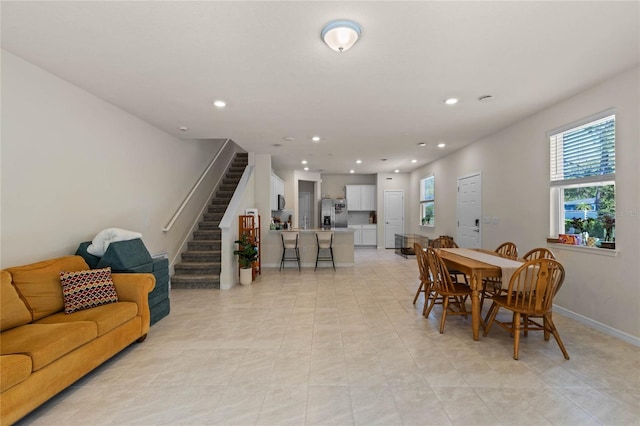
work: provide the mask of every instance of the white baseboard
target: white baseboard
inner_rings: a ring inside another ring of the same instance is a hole
[[[598,330],[604,333],[617,338],[633,345],[640,347],[640,338],[621,331],[602,323],[561,307],[554,304],[553,307],[554,311],[573,319],[590,327]]]

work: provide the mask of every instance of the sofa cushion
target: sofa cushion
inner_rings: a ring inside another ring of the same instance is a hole
[[[52,324],[29,324],[14,328],[0,333],[0,349],[1,355],[18,354],[28,355],[32,361],[32,370],[37,371],[53,362],[79,347],[91,341],[97,337],[97,326],[95,322],[87,321]]]
[[[141,238],[142,234],[140,233],[119,228],[108,228],[99,232],[94,238],[91,243],[87,248],[87,252],[95,256],[99,257],[103,256],[111,243],[116,242],[132,240]]]
[[[98,263],[97,268],[111,267],[114,272],[152,272],[153,268],[153,260],[150,254],[140,238],[124,241],[112,242]]]
[[[65,313],[70,314],[74,312],[103,305],[117,302],[118,298],[114,284],[111,277],[111,268],[109,267],[103,269],[99,269],[69,272],[65,271],[60,271],[60,278],[62,287]]]
[[[15,288],[11,283],[11,275],[6,271],[0,271],[0,330],[3,331],[31,322],[31,314],[24,303],[20,298]]]
[[[11,355],[4,355],[0,356],[0,393],[25,380],[30,376],[32,369],[32,362],[30,357],[22,354],[15,354]]]
[[[31,314],[34,321],[63,310],[64,304],[59,274],[60,271],[74,271],[85,270],[89,267],[81,256],[67,256],[23,266],[6,269],[12,276],[13,282]]]
[[[88,253],[87,248],[91,243],[91,240],[86,242],[82,242],[79,246],[75,253],[77,255],[81,256],[86,262],[91,269],[95,269],[100,261],[100,257],[92,255],[93,254]]]
[[[96,323],[97,327],[98,336],[102,336],[112,330],[137,316],[138,307],[136,303],[132,302],[119,302],[100,306],[91,309],[78,311],[71,314],[67,314],[60,312],[44,318],[36,322],[36,324],[48,324],[63,323],[81,321],[92,321]]]

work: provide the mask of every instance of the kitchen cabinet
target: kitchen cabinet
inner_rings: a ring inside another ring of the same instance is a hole
[[[273,172],[271,175],[271,190],[270,194],[271,204],[271,210],[274,211],[278,210],[278,195],[284,196],[284,182],[276,175]]]
[[[377,225],[373,224],[374,225],[349,225],[348,227],[354,231],[354,246],[377,246]]]
[[[376,211],[376,185],[346,185],[345,188],[346,196],[348,204],[347,209],[353,211]]]
[[[377,227],[374,225],[363,225],[362,233],[361,238],[361,244],[365,246],[377,246]]]

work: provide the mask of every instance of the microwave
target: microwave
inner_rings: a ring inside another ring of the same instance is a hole
[[[285,207],[285,199],[283,195],[279,195],[277,196],[278,206],[278,210],[283,210]]]

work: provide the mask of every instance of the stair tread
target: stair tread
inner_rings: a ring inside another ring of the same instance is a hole
[[[183,261],[181,262],[176,264],[174,268],[181,267],[191,267],[195,268],[199,267],[216,266],[220,265],[221,263],[220,261],[202,262]]]
[[[173,280],[178,281],[182,280],[187,281],[204,281],[214,279],[219,279],[221,275],[217,274],[196,275],[180,274],[176,274],[171,277],[172,282]]]

